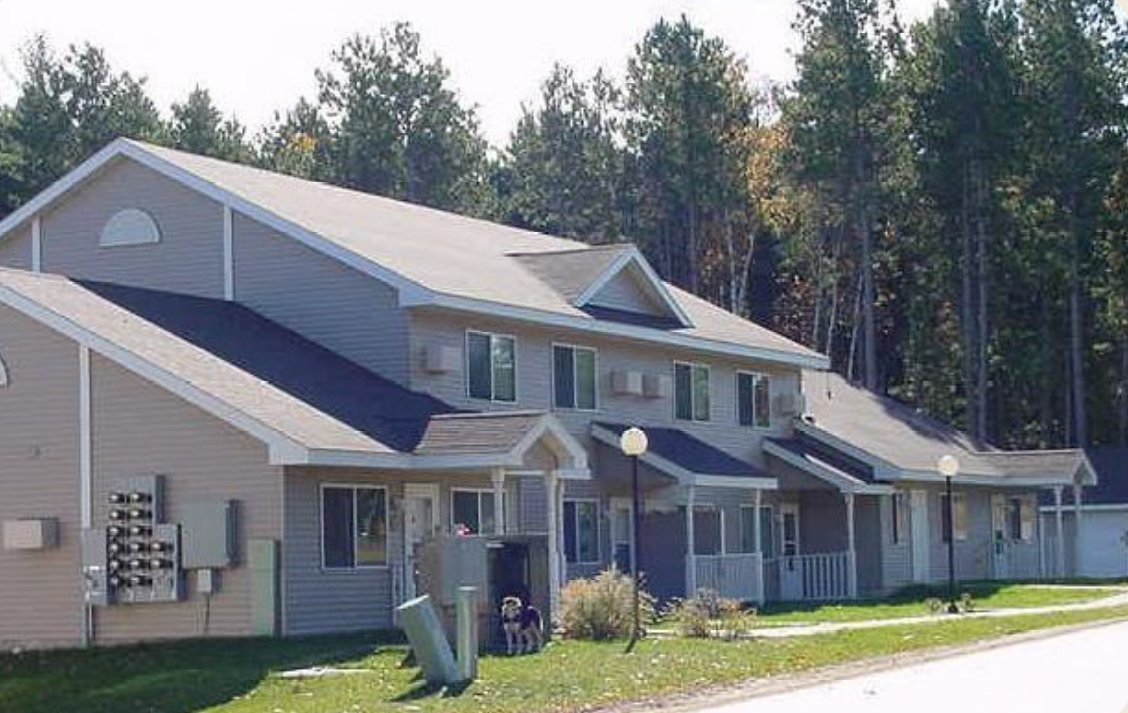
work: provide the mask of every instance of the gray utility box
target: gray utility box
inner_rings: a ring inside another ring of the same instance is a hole
[[[181,527],[182,551],[181,565],[185,569],[217,569],[229,567],[236,558],[236,546],[234,504],[231,500],[230,501],[190,502],[182,504]]]
[[[516,596],[540,611],[546,623],[551,621],[549,591],[547,535],[502,535],[498,536],[444,537],[431,539],[420,546],[418,562],[417,591],[431,596],[450,639],[454,641],[455,609],[459,587],[476,587],[480,593],[477,599],[482,648],[496,648],[505,644],[499,615],[501,600],[507,596]]]
[[[97,538],[93,535],[84,535],[83,547],[87,602],[92,604],[139,603],[177,601],[182,595],[180,556],[181,545],[179,525],[164,522],[164,484],[162,476],[151,475],[122,478],[114,483],[103,504],[102,519],[107,523],[101,538],[102,553],[98,552]]]

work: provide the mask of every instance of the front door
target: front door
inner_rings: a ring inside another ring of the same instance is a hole
[[[404,600],[417,597],[416,565],[418,548],[427,539],[435,534],[438,526],[439,519],[438,515],[439,489],[437,484],[424,484],[410,483],[405,485],[403,506],[404,538]]]
[[[611,543],[613,562],[619,571],[625,573],[630,573],[632,524],[631,519],[631,503],[629,499],[621,498],[613,498],[610,503],[611,507]]]
[[[910,509],[912,548],[912,566],[913,582],[927,582],[929,578],[930,560],[930,536],[928,498],[928,492],[923,490],[913,490],[910,494]]]
[[[997,494],[991,496],[992,512],[992,530],[993,574],[996,579],[1009,579],[1009,544],[1007,540],[1008,510],[1008,502],[1005,495]]]
[[[780,544],[780,598],[786,602],[803,599],[803,580],[802,563],[799,558],[800,552],[799,527],[799,505],[795,503],[785,503],[780,506],[779,540]]]

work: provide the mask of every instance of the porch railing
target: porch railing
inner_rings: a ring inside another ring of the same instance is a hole
[[[783,600],[813,600],[818,601],[852,599],[853,562],[850,552],[838,552],[784,556],[777,559],[779,579],[779,598]]]
[[[761,554],[745,553],[743,554],[707,555],[698,555],[692,558],[695,568],[695,584],[697,589],[709,589],[717,592],[720,596],[745,601],[763,601],[763,575]]]

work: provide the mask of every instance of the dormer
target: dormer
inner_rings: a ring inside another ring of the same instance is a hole
[[[633,244],[619,244],[563,251],[510,254],[531,272],[567,299],[572,306],[597,318],[631,322],[666,328],[684,328],[693,326],[691,321],[646,259]]]

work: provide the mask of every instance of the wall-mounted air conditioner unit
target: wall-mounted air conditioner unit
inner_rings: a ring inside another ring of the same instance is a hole
[[[614,370],[611,374],[611,382],[612,392],[617,395],[642,395],[643,389],[643,375],[641,372],[632,370]]]
[[[460,350],[454,346],[433,344],[425,347],[423,351],[423,370],[429,373],[445,373],[457,371],[460,365]]]
[[[653,399],[662,399],[669,398],[672,394],[672,379],[669,375],[649,373],[643,377],[643,394],[646,398]]]
[[[783,416],[797,416],[803,413],[806,408],[806,400],[804,394],[796,392],[778,394],[774,400],[775,412]]]

